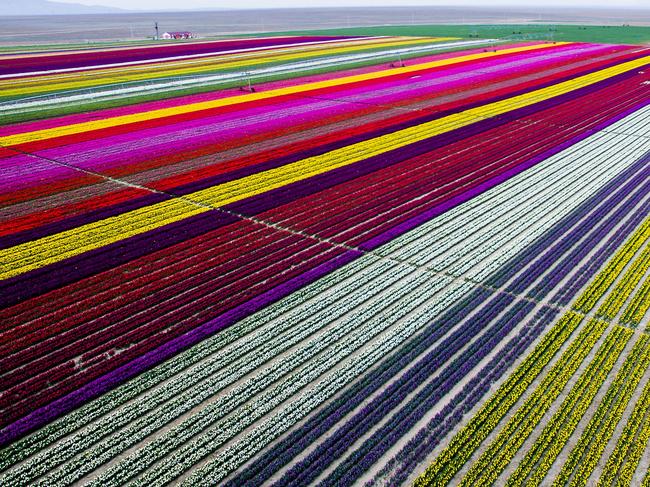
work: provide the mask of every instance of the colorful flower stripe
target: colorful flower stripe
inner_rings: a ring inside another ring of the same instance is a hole
[[[467,410],[479,400],[481,396],[474,390],[470,401],[466,401],[463,408],[455,399],[446,406],[444,413],[440,413],[405,446],[380,472],[374,479],[378,481],[389,476],[391,483],[403,483],[410,473],[437,445],[448,431],[460,420],[459,416],[450,416],[453,411]],[[617,214],[607,215],[611,210],[622,202],[630,193],[628,186],[636,187],[639,183],[632,178],[645,166],[643,159],[619,177],[612,181],[584,205],[579,208],[537,241],[544,248],[550,247],[549,243],[554,239],[564,241],[563,233],[570,233],[571,225],[581,221],[588,221],[587,215],[592,215],[602,219],[618,221]],[[526,272],[518,277],[517,281],[527,281],[531,275],[533,280],[538,279],[548,268],[550,260],[548,255],[544,255],[536,261],[530,257],[535,255],[535,245],[531,245],[514,260],[520,265],[524,262],[532,265]],[[497,373],[500,369],[489,364],[472,380],[477,383],[479,378],[489,386],[483,388],[483,394],[487,391],[491,382],[490,376]],[[537,319],[551,319],[558,311],[549,309],[541,312]],[[512,340],[512,347],[518,347],[527,342],[521,335]],[[494,363],[503,359],[499,354],[493,359]],[[524,329],[520,334],[532,333],[532,330]],[[504,270],[510,271],[511,265],[507,264]],[[473,390],[467,386],[462,392]],[[573,237],[572,244],[580,239]],[[524,346],[515,356],[523,352]],[[591,241],[589,248],[596,243]],[[567,252],[566,246],[561,252]],[[528,249],[533,249],[532,255]],[[607,232],[600,237],[607,236]],[[633,197],[628,201],[634,201]],[[516,348],[510,351],[515,352]]]
[[[320,42],[332,40],[340,40],[341,37],[313,36],[309,37],[273,37],[184,43],[180,44],[144,46],[132,48],[123,48],[60,53],[56,54],[41,54],[21,56],[11,56],[11,65],[6,65],[0,68],[0,74],[10,74],[60,69],[76,67],[85,67],[111,63],[118,63],[148,60],[164,57],[193,55],[256,48],[266,48],[285,44],[297,44],[309,42]]]
[[[621,318],[621,322],[638,325],[650,308],[650,279],[646,278],[646,279],[629,304]]]
[[[310,83],[289,88],[277,89],[266,92],[254,93],[218,100],[195,103],[183,106],[171,108],[163,108],[140,114],[121,116],[99,121],[78,124],[1,137],[0,144],[5,147],[12,146],[18,146],[25,147],[26,143],[85,132],[136,123],[140,121],[148,121],[160,118],[175,116],[224,107],[255,102],[282,96],[302,94],[321,94],[322,90],[344,84],[360,83],[390,76],[394,77],[411,75],[419,71],[461,62],[490,57],[496,57],[513,52],[521,52],[548,47],[545,43],[526,47],[504,49],[495,53],[474,54],[447,60],[399,68],[385,72],[379,72],[342,78],[332,81],[325,81]],[[642,66],[648,62],[642,58],[634,63],[637,67]],[[633,68],[631,64],[618,69],[621,73]],[[605,78],[614,74],[603,73]]]
[[[134,151],[132,145],[128,140],[124,142],[123,148],[128,149],[128,154],[138,155],[138,156],[130,160],[116,154],[120,159],[120,165],[125,167],[116,167],[108,164],[114,156],[106,153],[107,150],[115,151],[116,149],[110,146],[104,147],[98,150],[93,148],[96,142],[80,145],[73,145],[61,150],[53,151],[44,151],[38,154],[48,157],[54,158],[85,167],[89,169],[94,170],[106,168],[112,176],[119,177],[124,177],[132,171],[141,171],[144,169],[151,168],[152,176],[156,174],[152,169],[162,164],[166,164],[166,171],[172,170],[174,166],[169,166],[176,161],[183,161],[179,167],[185,168],[190,165],[190,161],[186,160],[186,156],[196,156],[204,153],[209,154],[211,150],[213,151],[218,147],[225,149],[223,143],[219,144],[210,144],[206,146],[197,155],[196,142],[192,144],[190,153],[181,150],[171,158],[167,154],[163,157],[155,157],[162,151],[169,146],[169,142],[165,136],[162,144],[156,145],[145,153],[141,150]],[[186,174],[180,179],[180,175],[157,181],[149,181],[146,172],[132,179],[135,184],[155,184],[157,188],[165,190],[183,183],[183,181],[194,181],[197,177],[205,179],[208,173],[206,167],[202,167],[201,171],[193,171]],[[236,169],[237,160],[230,162],[226,160],[214,165],[214,171],[226,172],[229,169]],[[88,155],[84,157],[93,157],[93,154],[101,155],[102,162],[100,167],[91,159],[93,166],[80,159],[78,155],[80,151]],[[277,164],[284,162],[278,159],[278,150],[274,151],[265,151],[260,154],[260,158],[273,159],[277,160]],[[259,136],[270,137],[277,135],[273,140],[281,140],[281,132],[273,132],[257,135],[253,138],[247,138],[252,142],[257,141]],[[349,141],[350,129],[336,133],[340,133],[343,140],[336,145],[340,147]],[[154,141],[156,136],[154,133],[145,133],[137,136],[142,140],[143,136],[148,140]],[[363,133],[369,129],[369,127],[362,125],[354,128],[353,132]],[[313,139],[300,143],[306,147],[308,142],[319,145],[324,143]],[[292,144],[289,149],[295,153],[300,145]],[[20,191],[7,194],[14,198],[20,196]],[[251,164],[250,158],[245,158],[246,164]],[[120,148],[120,145],[115,141],[114,147]],[[25,192],[24,197],[29,197],[31,193]],[[250,130],[259,130],[251,125]],[[210,185],[207,179],[203,186]],[[297,155],[292,157],[294,161],[299,156]],[[139,162],[139,156],[143,159],[143,162]],[[344,107],[350,112],[349,106]],[[124,166],[128,160],[129,166]],[[180,136],[176,140],[183,140]],[[404,116],[399,118],[404,121]],[[228,155],[228,150],[223,153]],[[23,181],[19,184],[26,184]],[[88,145],[87,149],[83,145]],[[141,156],[138,153],[143,152]],[[315,149],[311,149],[312,153]]]
[[[144,73],[141,65],[89,71],[84,71],[81,76],[74,76],[68,73],[55,76],[39,76],[31,78],[20,78],[18,84],[14,79],[8,82],[0,80],[0,92],[3,98],[13,99],[54,92],[63,92],[85,88],[168,78],[172,79],[183,76],[194,76],[249,69],[253,67],[270,65],[278,63],[345,54],[429,44],[452,40],[452,38],[399,39],[391,40],[346,41],[339,46],[332,44],[312,46],[300,49],[282,47],[273,49],[273,54],[266,50],[247,55],[238,54],[234,55],[223,54],[215,58],[187,61],[169,61],[158,66],[147,64]]]
[[[608,443],[623,442],[613,469],[641,483],[637,467],[645,446],[631,450],[617,424],[629,416],[629,434],[636,438],[644,418],[631,411],[649,370],[646,332],[616,325],[646,312],[644,287],[650,150],[649,50],[637,47],[559,43],[532,43],[424,57],[401,68],[375,67],[258,87],[255,93],[215,92],[12,125],[0,129],[0,338],[0,483],[10,485],[216,485],[286,485],[402,484],[415,479],[436,447],[445,448],[417,483],[550,483],[560,470],[569,481],[601,472]],[[429,52],[430,39],[337,39],[266,45],[212,56],[179,52],[178,59],[142,58],[116,68],[70,67],[38,76],[76,83],[85,71],[93,81],[147,67],[153,76],[173,76],[176,69],[209,69],[242,63],[283,63],[311,56],[388,55],[400,45]],[[550,303],[573,298],[579,289],[584,291],[569,312]],[[47,64],[62,56],[33,54]],[[590,319],[594,310],[602,310],[606,321]],[[109,56],[129,56],[129,49],[116,49]],[[594,421],[581,420],[592,408]]]
[[[489,118],[551,98],[645,65],[650,58],[642,58],[570,81],[498,102],[469,110],[363,142],[269,170],[187,195],[187,199],[214,207],[221,207],[302,180],[420,141],[469,125],[479,120]],[[132,211],[103,221],[78,227],[74,232],[65,232],[0,251],[0,278],[5,279],[48,265],[89,250],[95,249],[193,215],[206,210],[199,208],[186,208],[172,202],[149,206],[145,209]],[[99,234],[103,235],[101,239],[95,238]]]
[[[100,107],[105,118],[112,116],[141,112],[159,108],[177,106],[190,103],[231,97],[241,92],[237,86],[237,91],[226,89],[216,91],[212,90],[194,94],[178,93],[172,98],[157,98],[153,101],[146,97],[140,99],[137,95],[128,101],[122,101],[118,98],[114,99],[110,105]],[[0,127],[0,136],[76,123],[92,120],[93,114],[82,111],[75,111],[75,106],[69,106],[67,110],[72,110],[71,114],[65,116],[66,111],[62,106],[59,113],[55,110],[46,118],[39,120],[29,121],[28,114],[23,122]],[[371,64],[366,66],[337,70],[334,67],[310,74],[308,78],[309,82],[326,81],[354,75],[365,74],[386,70],[386,65]],[[439,52],[418,57],[408,60],[413,64],[421,64],[464,56],[470,54],[485,53],[485,48],[461,49],[445,49],[439,45]],[[285,88],[305,83],[305,79],[297,74],[294,78],[266,81],[264,85],[265,89]],[[613,52],[622,52],[630,50],[630,46],[606,46]],[[509,48],[524,47],[539,44],[539,42],[509,44]],[[583,44],[568,44],[569,47],[584,46]],[[604,49],[603,45],[596,45],[591,48]],[[87,106],[82,103],[78,106]]]
[[[557,323],[517,369],[463,429],[456,435],[448,446],[416,481],[415,485],[446,485],[462,467],[476,448],[499,422],[558,351],[583,318],[574,313],[567,313]],[[543,394],[552,381],[562,378],[567,382],[571,375],[566,372],[562,374],[561,368],[567,370],[575,370],[599,338],[606,326],[604,322],[591,321],[583,329],[544,378],[536,390],[538,396]],[[502,440],[510,439],[503,434]],[[514,417],[508,424],[514,424]],[[549,391],[556,391],[557,387]]]
[[[169,89],[151,93],[146,90],[146,85],[141,85],[134,91],[125,92],[120,96],[117,86],[103,88],[109,98],[94,99],[90,96],[77,95],[77,103],[58,103],[64,100],[73,101],[74,92],[56,98],[42,96],[39,102],[33,100],[29,105],[29,98],[15,100],[14,106],[25,105],[22,110],[5,115],[12,125],[0,128],[0,135],[22,132],[21,126],[27,124],[36,128],[52,127],[93,119],[89,111],[102,110],[106,117],[151,110],[156,108],[183,105],[188,103],[225,98],[241,93],[243,73],[237,79],[237,72],[228,72],[214,78],[214,84],[206,77],[201,78],[204,82],[195,86],[179,87],[170,82]],[[342,56],[325,58],[324,62],[300,61],[293,63],[279,63],[268,68],[276,70],[277,75],[264,74],[265,67],[252,70],[255,84],[263,83],[265,89],[284,88],[307,82],[325,81],[353,75],[372,73],[385,70],[387,66],[375,64],[381,61],[394,61],[394,51],[374,50],[368,54],[352,54],[347,56],[347,61],[334,64],[332,60]],[[469,46],[462,42],[444,42],[413,48],[402,48],[404,58],[411,64],[422,64],[472,54],[484,53],[487,42],[473,41]],[[540,42],[507,44],[511,48],[530,46]],[[630,51],[630,46],[610,46],[611,51]],[[161,84],[176,79],[172,77],[162,79]],[[293,65],[302,68],[293,71],[288,68]],[[225,74],[230,75],[230,83],[225,78]],[[603,47],[597,44],[594,48]]]
[[[650,246],[646,246],[641,253],[632,263],[621,279],[597,311],[597,315],[612,319],[616,317],[621,309],[628,300],[636,287],[650,267]]]
[[[258,121],[260,117],[258,115],[265,114],[268,119],[268,107],[260,107],[247,110],[248,111],[240,111],[227,117],[222,116],[206,119],[205,117],[195,122],[187,122],[173,127],[176,131],[179,129],[193,129],[192,131],[200,127],[207,126],[201,131],[206,131],[212,127],[206,125],[206,122],[220,122],[220,125],[215,124],[214,129],[224,132],[223,122],[226,120],[242,120],[239,123],[243,125],[244,121],[250,120],[248,130],[256,130],[252,120]],[[314,102],[305,104],[305,100],[295,99],[288,101],[281,105],[278,109],[286,107],[291,108],[295,110],[305,105],[310,113],[313,109]],[[327,116],[326,112],[336,107],[342,108],[346,108],[346,112],[349,112],[352,107],[348,104],[339,103],[338,101],[333,100],[324,104],[321,101],[320,105],[324,105],[325,110],[321,109],[324,113],[319,115],[323,115]],[[42,155],[55,158],[64,157],[67,152],[65,148],[60,150],[44,151],[43,150]],[[226,126],[228,138],[232,138],[237,135],[238,130],[244,128],[244,126],[239,127],[237,126],[232,127]],[[427,88],[431,90],[431,86],[440,85],[454,78],[444,78],[440,80],[433,78],[433,85],[431,81],[427,82]],[[146,133],[147,136],[155,137],[159,137],[163,134],[167,134],[168,130],[162,130],[158,129]],[[115,140],[115,143],[120,142],[126,142],[133,138],[133,134],[125,134],[125,135]],[[406,84],[402,82],[396,86],[403,91],[406,90],[413,91],[411,84]],[[370,90],[364,88],[366,96],[375,99],[375,90]],[[478,79],[480,75],[485,76],[481,69],[481,65],[476,66],[477,71],[474,77]],[[201,139],[197,139],[193,133],[193,137],[186,143],[191,143],[196,148],[196,143],[201,141]],[[178,137],[179,141],[183,141],[187,140],[187,133],[180,132],[183,137]],[[529,69],[533,72],[537,67],[529,60],[525,61],[532,66]],[[458,79],[458,76],[455,76],[456,80],[456,85],[467,81],[463,79]],[[167,137],[164,139],[167,144],[175,140]],[[77,142],[74,146],[82,149],[84,145]],[[228,141],[228,139],[215,139],[221,143]],[[502,77],[508,73],[495,73],[502,76]],[[466,76],[468,74],[466,68],[463,71]],[[345,93],[349,93],[351,91],[346,89]],[[149,154],[143,154],[143,159]],[[289,114],[292,115],[297,113],[295,111]],[[110,166],[106,166],[106,170],[112,167]],[[283,123],[280,121],[274,123],[281,124]],[[214,138],[210,137],[209,140],[215,140]],[[372,101],[370,100],[359,100],[362,101]],[[508,55],[508,60],[512,58]],[[207,138],[204,134],[203,139]],[[458,67],[455,71],[459,71]],[[431,75],[427,78],[431,79]],[[251,117],[255,114],[255,118]],[[232,126],[232,123],[228,124]],[[90,169],[93,167],[87,167]],[[560,57],[556,55],[555,57]],[[70,149],[68,149],[68,154]]]
[[[222,460],[218,460],[220,461],[214,463],[210,469],[206,469],[195,477],[192,481],[196,482],[198,478],[209,478],[213,481],[218,481],[218,480],[222,474],[224,468],[226,468]],[[130,470],[139,463],[129,463],[129,467],[126,467],[126,471]],[[232,468],[232,462],[235,461],[231,459],[228,462],[229,467],[227,468]],[[257,441],[254,441],[253,444],[257,445]],[[257,440],[261,439],[258,436],[256,439]],[[104,478],[103,483],[107,480]],[[149,456],[151,453],[149,451]],[[208,472],[210,472],[208,477]],[[151,481],[151,478],[148,480]]]

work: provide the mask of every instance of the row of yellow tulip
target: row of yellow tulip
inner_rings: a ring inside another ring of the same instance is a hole
[[[574,309],[587,313],[592,309],[610,287],[624,268],[650,236],[650,219],[648,217],[636,232],[628,239],[624,245],[609,262],[605,268],[587,288],[574,305]]]
[[[629,418],[613,452],[608,459],[598,483],[598,487],[630,485],[642,454],[650,438],[650,381],[644,388],[642,395],[636,404],[632,413]]]
[[[594,358],[575,383],[557,411],[543,429],[541,434],[529,450],[507,482],[508,486],[520,485],[524,482],[528,485],[540,485],[548,473],[551,467],[575,430],[583,416],[599,391],[633,333],[631,329],[617,326],[612,330]]]
[[[645,247],[641,254],[634,261],[598,310],[597,314],[610,319],[614,319],[625,304],[650,266],[650,244]]]
[[[494,395],[453,439],[447,447],[415,482],[416,487],[435,485],[446,485],[469,459],[475,450],[515,404],[534,380],[548,364],[582,321],[582,316],[570,311],[549,331],[535,348],[498,390]],[[562,356],[561,362],[568,360],[578,344],[584,343],[587,337],[593,334],[599,336],[604,328],[599,321],[585,327],[568,351]]]
[[[576,340],[563,356],[548,372],[540,384],[512,416],[494,440],[472,466],[461,482],[461,486],[491,485],[508,465],[554,402],[560,395],[569,381],[596,344],[607,327],[607,323],[594,320],[591,327],[585,327],[582,331],[585,340]],[[614,351],[620,338],[617,333],[611,332],[597,352],[597,358],[605,356]],[[594,371],[603,364],[597,359],[589,368],[595,367]]]
[[[560,473],[554,481],[553,487],[559,487],[568,485],[572,487],[585,486],[623,415],[634,392],[641,380],[650,363],[650,336],[644,334],[638,339],[602,400],[596,412],[583,432],[578,442],[572,450]],[[613,455],[608,462],[617,463],[621,458],[612,460]]]
[[[650,278],[647,278],[634,296],[623,314],[621,321],[623,323],[637,325],[640,323],[650,307]]]

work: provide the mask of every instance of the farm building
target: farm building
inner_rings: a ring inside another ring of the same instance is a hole
[[[191,32],[185,31],[183,32],[167,32],[163,33],[162,38],[163,39],[189,39],[194,38],[194,34]]]

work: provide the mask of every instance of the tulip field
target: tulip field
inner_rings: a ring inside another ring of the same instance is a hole
[[[503,485],[650,486],[650,159],[650,48],[630,45],[412,37],[285,36],[1,53],[0,61],[0,485],[191,486]]]

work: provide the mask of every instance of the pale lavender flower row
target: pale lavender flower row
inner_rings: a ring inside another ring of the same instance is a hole
[[[569,229],[596,208],[601,207],[597,215],[592,215],[562,240],[575,242],[593,228],[594,222],[598,222],[610,209],[624,199],[643,179],[647,178],[646,170],[638,173],[646,167],[647,163],[643,158],[635,163],[607,184],[590,198],[556,224],[552,229],[541,236],[525,250],[516,255],[498,272],[491,277],[487,284],[494,287],[501,287],[525,267],[526,267],[535,256],[540,256],[538,263],[546,260],[545,265],[556,260],[547,257],[554,251],[543,252],[548,249]],[[534,280],[531,275],[527,278],[519,280],[508,289],[514,292],[523,292]],[[629,179],[635,175],[634,180]],[[561,244],[556,244],[555,249]]]

